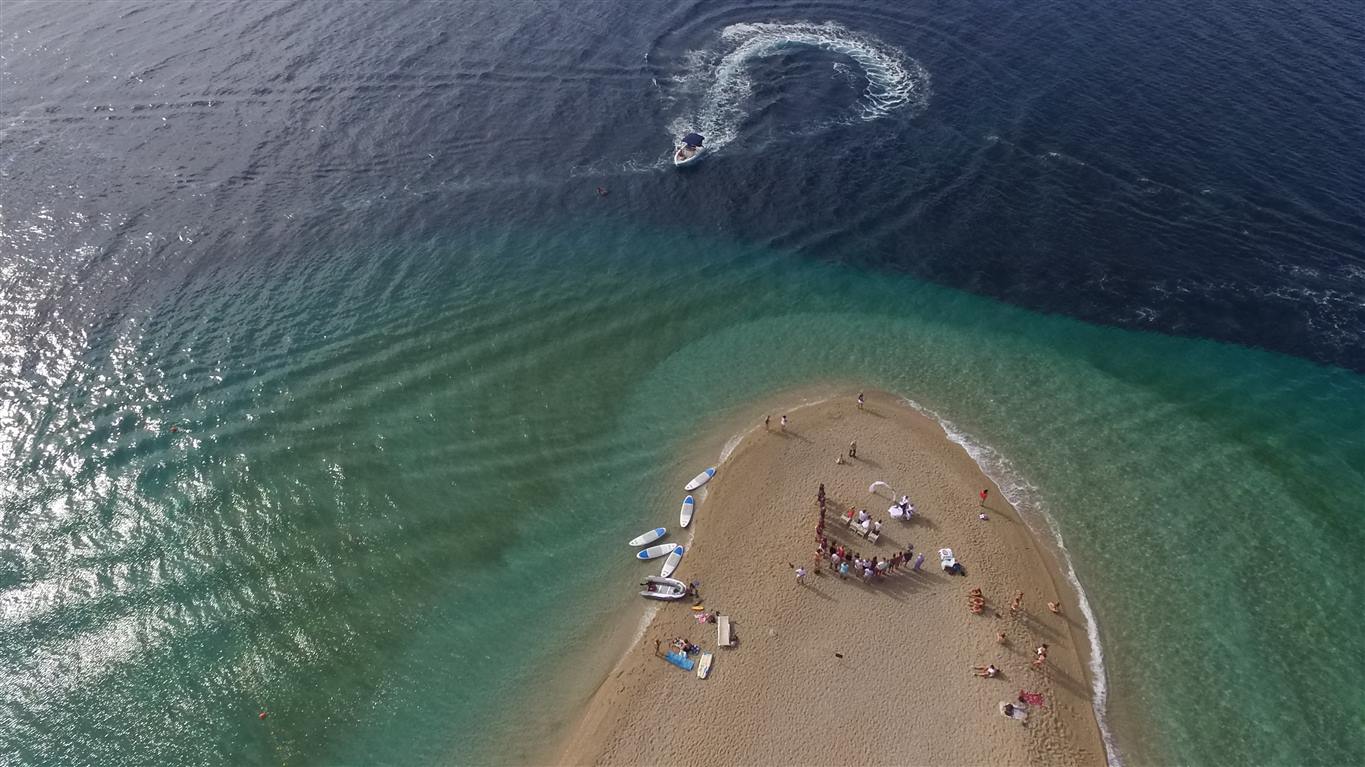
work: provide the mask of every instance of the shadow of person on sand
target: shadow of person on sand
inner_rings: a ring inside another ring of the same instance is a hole
[[[808,444],[813,444],[813,441],[788,427],[788,429],[784,431],[780,430],[770,432],[785,439],[795,439]]]
[[[814,580],[819,579],[830,577],[824,568],[819,572],[807,577],[811,578],[802,588],[827,601],[834,601],[835,597],[825,592]],[[837,579],[837,573],[834,577]]]

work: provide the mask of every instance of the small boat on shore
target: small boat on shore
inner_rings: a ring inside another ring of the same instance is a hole
[[[703,143],[704,139],[700,134],[693,132],[684,136],[681,143],[676,147],[673,160],[676,167],[681,167],[693,163],[698,160],[703,152]]]
[[[645,588],[639,592],[642,597],[663,600],[676,600],[685,597],[689,590],[687,584],[675,579],[658,576],[649,576],[641,585]]]

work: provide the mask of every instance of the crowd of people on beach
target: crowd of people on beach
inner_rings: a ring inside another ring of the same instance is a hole
[[[912,544],[888,557],[877,556],[865,557],[859,552],[830,539],[825,532],[828,503],[825,487],[821,482],[816,497],[819,514],[815,535],[816,543],[815,572],[819,573],[825,564],[843,580],[851,576],[861,578],[864,583],[878,581],[905,568],[919,573],[924,560],[924,554],[914,552]],[[861,529],[862,535],[872,542],[877,541],[882,530],[882,521],[872,519],[867,510],[850,507],[842,516],[845,522]],[[968,593],[967,607],[972,614],[982,614],[985,609],[986,599],[981,587],[974,587]],[[1037,671],[1043,668],[1047,658],[1047,646],[1044,642],[1036,649],[1030,666]],[[974,675],[986,678],[995,678],[1001,671],[992,664],[972,668]],[[903,495],[896,505],[904,519],[909,519],[915,510],[907,497]],[[1010,613],[1014,615],[1022,611],[1023,591],[1016,594],[1010,605]],[[805,584],[806,569],[793,566],[796,571],[798,583]],[[1047,602],[1049,612],[1060,615],[1061,609],[1057,602]],[[1006,643],[1006,633],[998,632],[997,641],[1002,644]],[[982,490],[981,503],[985,503],[987,492]],[[857,450],[851,446],[850,454]]]
[[[828,505],[825,487],[821,482],[817,494],[819,516],[815,533],[816,543],[815,572],[820,572],[822,566],[827,563],[831,571],[843,579],[853,575],[868,583],[899,571],[904,567],[919,573],[925,558],[922,553],[916,554],[911,543],[904,551],[897,551],[889,557],[876,556],[866,557],[840,543],[836,543],[826,536],[825,529]],[[843,517],[862,528],[864,537],[874,543],[882,532],[882,522],[871,518],[866,509],[858,510],[851,506]],[[909,505],[908,499],[902,497],[902,503]],[[802,573],[800,579],[804,582]]]

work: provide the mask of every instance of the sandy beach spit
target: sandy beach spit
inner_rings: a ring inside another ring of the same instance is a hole
[[[1104,765],[1105,758],[1083,655],[1087,641],[1079,610],[1049,552],[1036,544],[1024,522],[965,452],[947,439],[938,425],[889,394],[869,391],[861,410],[852,391],[846,396],[773,414],[770,429],[760,424],[746,435],[710,484],[696,511],[694,540],[675,577],[699,581],[704,608],[731,617],[739,642],[734,648],[717,648],[716,625],[699,622],[689,602],[662,604],[641,638],[599,685],[551,758],[559,764],[740,765],[771,764]],[[869,583],[831,571],[828,555],[816,560],[817,488],[823,482],[827,494],[826,538],[866,557],[888,557],[909,547],[926,558],[918,573],[906,567]],[[666,644],[679,636],[714,654],[714,668],[706,681],[655,656],[655,639]],[[865,509],[884,525],[880,540],[872,544],[842,523],[847,508]],[[1016,700],[1021,690],[1041,694],[1045,705],[1030,707],[1026,724],[1002,716],[998,704]],[[889,519],[888,506],[905,493],[918,509],[910,522]],[[967,575],[952,576],[941,569],[938,550],[950,546]],[[973,666],[998,667],[996,678],[975,677]],[[971,590],[980,588],[985,608],[971,611]],[[1047,644],[1046,662],[1034,668],[1035,650]],[[890,485],[871,494],[868,487],[878,480]],[[1023,592],[1022,607],[1010,610],[1016,593]],[[850,442],[857,440],[857,458],[847,458]],[[800,584],[795,566],[809,572]]]

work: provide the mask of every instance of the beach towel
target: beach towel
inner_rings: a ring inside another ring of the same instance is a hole
[[[694,667],[694,662],[683,654],[675,651],[671,651],[664,656],[664,659],[676,666],[686,671],[691,671]]]

